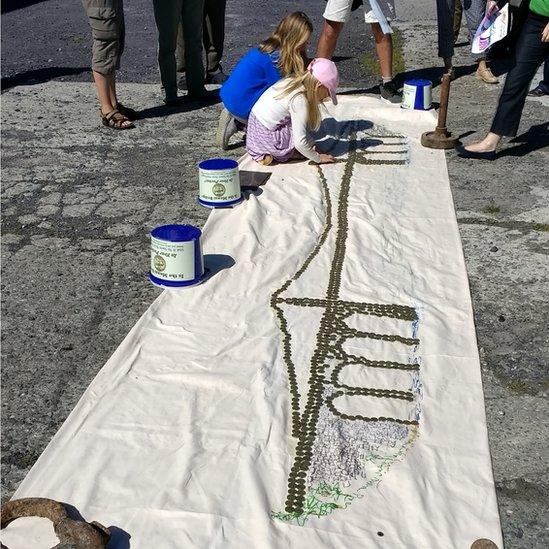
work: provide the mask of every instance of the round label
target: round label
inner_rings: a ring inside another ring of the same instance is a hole
[[[208,202],[215,202],[220,204],[237,200],[241,197],[241,192],[238,168],[221,170],[207,170],[199,169],[199,196],[201,200]]]
[[[194,241],[180,242],[171,242],[151,237],[151,274],[160,279],[172,281],[187,281],[194,280],[196,276],[195,269],[195,245]]]

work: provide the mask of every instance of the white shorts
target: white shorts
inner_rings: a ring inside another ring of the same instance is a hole
[[[331,21],[345,23],[348,21],[351,11],[353,0],[328,0],[325,11],[323,15],[324,19]],[[378,0],[378,3],[388,21],[392,21],[396,18],[396,14],[394,0]],[[377,23],[378,21],[374,14],[368,1],[369,0],[363,0],[364,4],[364,15],[366,23]]]

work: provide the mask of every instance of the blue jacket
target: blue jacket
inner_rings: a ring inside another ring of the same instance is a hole
[[[266,89],[281,79],[281,74],[277,66],[279,55],[278,50],[270,54],[261,52],[258,48],[254,48],[241,58],[220,90],[220,95],[226,109],[232,114],[240,118],[247,119],[253,106]]]

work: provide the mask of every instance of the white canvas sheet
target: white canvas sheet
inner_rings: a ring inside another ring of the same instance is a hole
[[[443,152],[421,148],[420,134],[434,127],[433,115],[386,105],[375,98],[343,97],[323,126],[331,134],[320,140],[338,155],[338,163],[319,168],[304,162],[261,168],[245,157],[240,168],[273,172],[266,184],[234,210],[213,210],[204,229],[203,245],[207,264],[230,255],[235,263],[196,288],[164,292],[147,311],[105,365],[13,497],[43,496],[72,504],[87,518],[128,532],[132,548],[372,548],[465,549],[481,537],[502,545],[487,437],[480,370],[467,278]]]

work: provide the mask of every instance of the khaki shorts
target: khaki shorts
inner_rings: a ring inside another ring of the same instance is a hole
[[[353,0],[328,0],[325,11],[323,15],[324,19],[331,21],[345,23],[348,21],[351,11]],[[388,21],[394,20],[396,18],[396,14],[394,0],[378,0],[378,3]],[[364,15],[366,23],[377,23],[378,21],[371,9],[368,0],[364,0]]]
[[[124,48],[125,32],[123,4],[123,0],[81,0],[88,16],[93,38],[92,57],[92,70],[106,75],[114,73],[120,66],[120,59]]]

